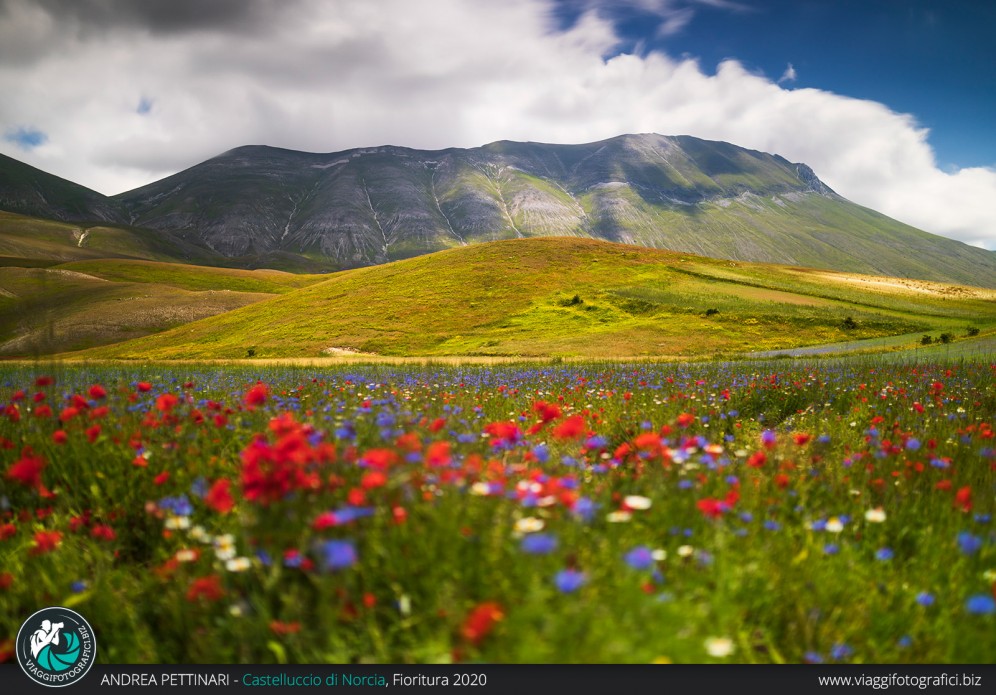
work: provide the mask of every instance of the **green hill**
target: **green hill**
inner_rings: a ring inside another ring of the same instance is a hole
[[[90,357],[153,358],[243,358],[251,351],[257,357],[315,357],[345,349],[387,355],[488,355],[621,357],[646,355],[693,356],[782,348],[938,330],[962,333],[969,325],[988,332],[996,327],[996,291],[926,282],[718,260],[579,238],[539,238],[503,241],[464,247],[384,265],[339,272],[326,281],[150,337],[80,353]]]

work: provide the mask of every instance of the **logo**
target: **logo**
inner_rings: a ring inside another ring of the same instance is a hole
[[[24,672],[35,682],[48,687],[62,687],[70,685],[83,678],[92,666],[96,656],[96,641],[91,626],[81,615],[70,609],[59,607],[49,607],[36,612],[22,624],[15,642],[17,659]]]

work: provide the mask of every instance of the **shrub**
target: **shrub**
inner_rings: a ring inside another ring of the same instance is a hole
[[[979,328],[972,326],[974,327],[968,327],[966,331],[966,335],[970,337],[977,336],[981,330]]]
[[[954,340],[954,336],[950,333],[942,333],[939,337],[940,342],[944,344],[948,344]]]
[[[845,330],[855,330],[858,326],[857,322],[851,316],[847,316],[843,321],[842,325]]]
[[[711,308],[706,311],[706,317],[715,315],[719,313],[719,309]]]
[[[921,339],[920,343],[922,344],[920,345],[930,345],[933,341],[932,337],[930,335],[924,334]]]
[[[251,358],[255,357],[256,353],[256,349],[254,348],[248,348],[246,352],[246,356],[247,358]]]

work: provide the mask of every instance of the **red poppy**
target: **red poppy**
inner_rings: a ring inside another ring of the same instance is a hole
[[[687,428],[689,426],[694,422],[695,416],[691,414],[687,413],[680,413],[677,418],[676,421],[679,426],[683,428]]]
[[[221,478],[214,482],[204,498],[205,503],[212,509],[221,514],[227,514],[234,508],[234,500],[230,491],[231,485],[231,481],[225,478]]]
[[[155,406],[158,411],[165,413],[170,413],[179,401],[178,397],[174,394],[170,393],[164,393],[157,397]]]
[[[761,451],[757,451],[749,457],[747,461],[747,466],[755,468],[762,468],[767,459],[765,452]]]
[[[34,542],[30,553],[34,555],[39,555],[54,551],[61,543],[62,539],[62,534],[57,531],[39,531],[34,534]]]
[[[168,471],[163,471],[156,476],[153,480],[155,485],[163,485],[169,480],[170,474]]]
[[[106,390],[100,385],[92,385],[89,389],[88,393],[91,398],[95,400],[99,400],[105,398],[107,394]]]
[[[186,593],[186,599],[191,602],[195,602],[202,599],[208,601],[215,601],[221,599],[225,593],[218,575],[211,575],[195,579],[191,582]]]
[[[249,389],[245,395],[244,400],[245,404],[252,407],[264,404],[268,398],[269,392],[269,388],[265,383],[259,382]]]
[[[501,422],[494,422],[486,424],[484,428],[485,433],[490,434],[492,446],[497,447],[505,445],[513,445],[521,439],[522,433],[519,427],[516,423],[509,421],[503,421]]]
[[[969,512],[972,508],[972,491],[970,486],[966,486],[961,488],[957,491],[955,496],[954,505],[964,512]]]
[[[34,487],[40,490],[42,488],[41,477],[41,473],[44,468],[46,463],[42,457],[35,454],[30,447],[25,447],[22,451],[21,458],[13,464],[6,472],[6,477],[28,487]]]
[[[140,392],[149,392],[152,388],[152,384],[148,382],[137,382],[136,388]]]
[[[114,540],[116,537],[116,533],[113,528],[107,525],[96,525],[91,530],[91,536],[96,539],[108,541]]]
[[[10,538],[16,534],[17,529],[15,525],[11,523],[6,523],[1,525],[0,526],[0,540],[5,540]]]
[[[586,430],[584,419],[581,415],[572,415],[557,424],[553,431],[554,438],[563,440],[572,439],[577,439],[584,435]]]
[[[429,445],[426,452],[426,462],[429,466],[440,467],[449,465],[451,461],[450,443],[445,441],[437,441]]]
[[[301,628],[300,622],[285,622],[274,620],[269,623],[269,630],[276,635],[282,635],[295,634],[299,632]]]
[[[485,602],[476,606],[467,616],[461,629],[462,636],[475,645],[479,644],[493,629],[496,624],[505,617],[501,606],[494,602]]]
[[[381,471],[377,470],[366,473],[361,480],[361,485],[363,488],[368,490],[384,486],[387,482],[387,476]]]

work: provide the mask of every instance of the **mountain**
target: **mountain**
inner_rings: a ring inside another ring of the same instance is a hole
[[[582,145],[558,145],[501,141],[477,148],[428,151],[389,146],[316,154],[257,146],[239,147],[168,178],[115,197],[132,224],[173,232],[228,256],[244,256],[281,250],[327,257],[344,267],[364,266],[477,242],[535,236],[580,236],[728,259],[778,263],[988,286],[996,286],[996,262],[991,253],[919,230],[843,199],[823,183],[808,166],[722,142],[643,133]]]
[[[125,218],[119,204],[104,195],[11,158],[0,154],[0,210],[46,219],[79,222],[121,222]]]
[[[5,157],[0,159],[0,209],[59,220],[119,222],[131,230],[155,230],[186,246],[186,255],[221,259],[211,264],[316,271],[372,265],[480,242],[539,236],[584,237],[739,261],[774,263],[992,287],[996,286],[996,254],[946,238],[932,235],[848,201],[827,187],[809,167],[774,155],[690,136],[625,135],[590,144],[562,145],[502,141],[476,148],[426,151],[388,145],[320,155],[262,146],[240,147],[144,187],[109,198]]]
[[[360,352],[391,356],[576,356],[604,358],[643,356],[694,357],[869,339],[868,347],[882,347],[886,335],[893,344],[918,344],[924,332],[948,332],[962,340],[972,326],[988,337],[996,330],[996,290],[778,266],[725,261],[581,238],[534,238],[477,244],[376,266],[338,272],[324,281],[152,336],[81,353],[82,357],[148,359],[316,357]]]

